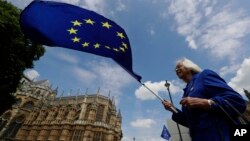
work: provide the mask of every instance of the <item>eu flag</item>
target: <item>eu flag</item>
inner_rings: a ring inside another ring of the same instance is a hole
[[[25,35],[33,41],[44,45],[51,46],[57,46],[90,53],[102,56],[111,58],[115,61],[121,66],[135,78],[140,81],[141,77],[133,72],[132,67],[132,57],[130,45],[129,40],[124,30],[118,25],[114,22],[94,12],[69,4],[56,2],[35,0],[24,9],[21,14],[20,18],[20,22],[21,28]]]
[[[168,130],[164,124],[163,129],[161,135],[161,137],[167,140],[169,140],[169,139],[171,136]]]

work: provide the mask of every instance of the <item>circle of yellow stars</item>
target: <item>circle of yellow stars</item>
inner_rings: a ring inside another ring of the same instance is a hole
[[[97,43],[92,43],[85,41],[81,41],[81,38],[76,36],[78,31],[77,27],[81,27],[84,23],[85,24],[92,26],[95,26],[93,25],[97,24],[94,20],[90,19],[84,19],[83,21],[79,21],[77,20],[71,21],[71,22],[73,26],[71,28],[67,29],[68,33],[74,37],[71,39],[73,43],[81,43],[81,44],[83,48],[92,47],[95,49],[97,49],[103,47],[107,49],[112,50],[116,52],[121,52],[125,53],[128,48],[128,45],[126,43],[122,42],[121,41],[121,45],[118,47],[111,47],[107,45],[101,45],[100,43],[96,42]],[[108,29],[108,30],[112,28],[112,25],[107,21],[103,22],[101,22],[101,26],[104,28]],[[126,39],[123,32],[118,32],[117,30],[116,35],[116,37],[120,38],[122,41],[122,39]]]

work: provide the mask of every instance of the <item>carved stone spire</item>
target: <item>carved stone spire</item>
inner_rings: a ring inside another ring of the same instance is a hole
[[[122,118],[120,110],[120,108],[117,115],[117,118],[121,119]]]

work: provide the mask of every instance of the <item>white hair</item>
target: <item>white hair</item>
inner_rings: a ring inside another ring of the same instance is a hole
[[[202,69],[196,64],[190,60],[184,57],[185,58],[182,58],[176,61],[176,65],[180,64],[189,69],[194,73],[198,73],[202,71]]]

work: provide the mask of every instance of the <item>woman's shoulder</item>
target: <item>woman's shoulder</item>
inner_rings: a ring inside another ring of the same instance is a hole
[[[215,71],[208,69],[204,69],[201,73],[201,74],[206,75],[218,75]]]
[[[218,82],[216,81],[226,83],[225,81],[219,74],[212,70],[208,69],[204,69],[200,74],[201,74],[200,77],[202,79],[207,81],[211,81],[216,82],[214,81]]]
[[[211,77],[222,78],[214,71],[209,69],[205,69],[200,73],[200,77],[204,78],[205,77]]]

